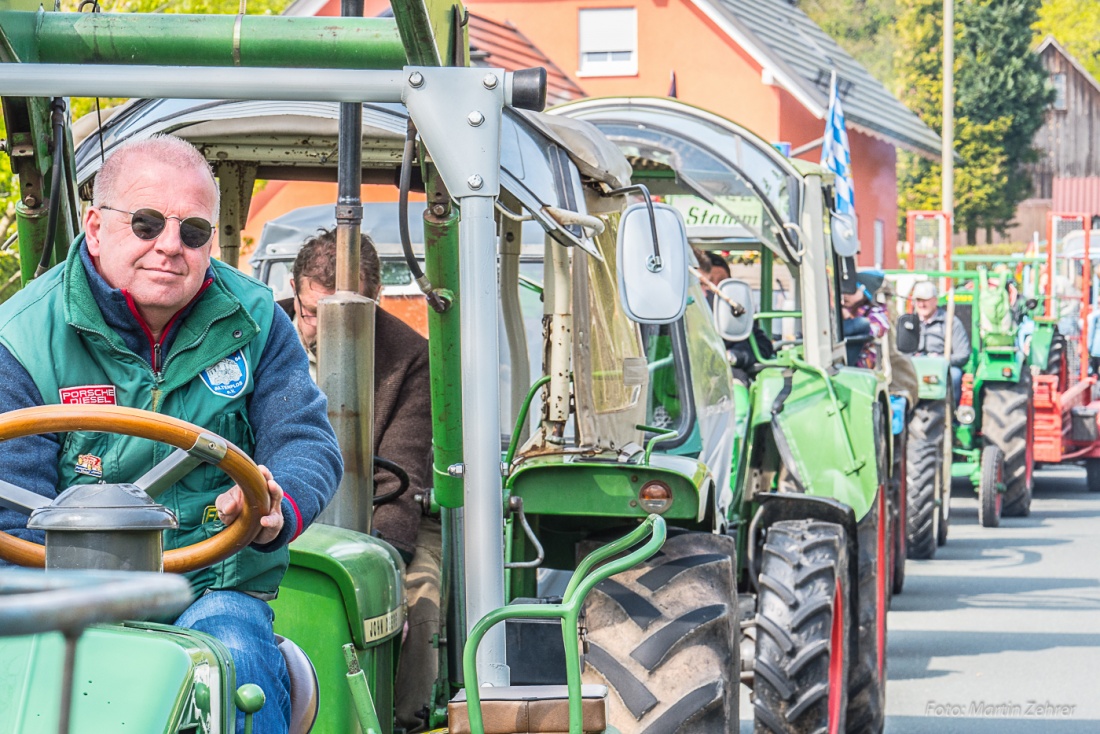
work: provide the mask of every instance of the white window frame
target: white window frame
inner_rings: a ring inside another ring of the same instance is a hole
[[[612,7],[608,8],[582,8],[578,10],[578,77],[636,76],[638,72],[638,50],[637,9],[633,7]]]
[[[1051,102],[1052,109],[1056,111],[1066,111],[1068,108],[1068,78],[1066,73],[1062,72],[1056,72],[1051,75],[1051,84],[1055,94],[1054,98]]]

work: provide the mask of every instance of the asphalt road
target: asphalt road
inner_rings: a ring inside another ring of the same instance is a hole
[[[1031,517],[1003,519],[1000,529],[984,529],[977,524],[977,503],[972,493],[957,493],[953,500],[949,540],[932,561],[908,562],[904,594],[895,597],[889,618],[888,643],[887,734],[1064,734],[1100,731],[1100,495],[1086,492],[1083,469],[1056,467],[1038,472]],[[751,732],[751,706],[742,695],[742,732]]]

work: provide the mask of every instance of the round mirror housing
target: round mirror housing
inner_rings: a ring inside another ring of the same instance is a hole
[[[713,310],[715,327],[721,337],[727,341],[736,342],[743,341],[751,335],[754,325],[754,308],[752,287],[744,281],[729,278],[718,283]]]
[[[898,351],[904,354],[912,354],[918,351],[920,342],[920,321],[918,315],[906,313],[898,317],[897,328],[896,344]]]

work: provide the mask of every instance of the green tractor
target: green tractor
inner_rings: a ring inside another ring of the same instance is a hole
[[[946,407],[927,410],[921,435],[932,435],[926,450],[931,458],[951,415],[948,403],[954,401],[953,460],[950,465],[950,477],[969,479],[978,494],[980,523],[985,527],[998,527],[1001,516],[1026,516],[1030,510],[1033,482],[1034,455],[1032,444],[1034,429],[1030,365],[1018,338],[1020,318],[1039,309],[1037,298],[1021,300],[1021,308],[1014,309],[1006,285],[1006,270],[992,271],[982,264],[974,271],[927,271],[916,275],[965,283],[945,296],[952,310],[957,303],[962,314],[969,310],[971,354],[963,370],[959,396],[934,403]],[[929,490],[927,482],[910,487],[910,498],[917,500],[917,510],[932,517],[932,524],[919,526],[926,540],[915,547],[930,550],[931,537],[946,539],[950,488],[945,480],[940,491]],[[933,386],[944,378],[945,360],[933,357],[915,358],[927,394],[933,395]],[[931,510],[923,497],[942,497]],[[945,390],[951,387],[949,379],[944,382]],[[928,472],[931,477],[939,477],[939,472]]]
[[[729,121],[671,99],[616,98],[574,102],[555,111],[594,124],[628,155],[636,180],[684,215],[690,242],[699,249],[728,251],[737,257],[734,277],[716,286],[715,331],[709,324],[704,291],[695,285],[685,321],[647,345],[653,379],[646,420],[672,421],[669,429],[647,429],[648,444],[673,455],[708,456],[717,436],[733,443],[728,475],[717,460],[707,460],[715,482],[706,507],[695,507],[694,529],[734,538],[738,547],[737,588],[746,640],[742,648],[743,680],[753,688],[756,731],[882,731],[884,719],[886,610],[890,537],[886,493],[890,462],[890,409],[882,375],[845,366],[839,294],[844,257],[853,255],[830,236],[832,178],[821,167],[782,157],[768,143]],[[646,709],[636,684],[658,691],[640,654],[650,646],[649,619],[671,601],[668,587],[650,583],[663,573],[643,566],[600,590],[589,603],[590,619],[615,619],[607,630],[588,628],[589,647],[593,681],[607,682],[636,719]],[[710,430],[728,399],[731,422],[716,435]],[[580,528],[544,517],[542,527],[575,532]],[[735,379],[729,382],[726,349],[733,357]],[[685,615],[686,588],[673,608]],[[524,491],[522,473],[517,473],[514,489]],[[533,459],[555,465],[561,459]],[[710,673],[700,670],[700,685]]]
[[[21,178],[20,251],[25,277],[65,256],[100,156],[127,137],[170,132],[193,142],[213,164],[222,190],[218,245],[225,261],[235,264],[255,178],[339,180],[339,294],[320,306],[320,374],[331,405],[365,405],[371,394],[371,304],[353,296],[360,182],[398,182],[398,198],[424,190],[424,273],[410,253],[409,264],[430,305],[434,487],[422,504],[443,523],[445,627],[437,638],[441,665],[429,717],[454,732],[730,732],[739,729],[739,682],[754,686],[758,730],[879,732],[884,721],[889,408],[881,378],[843,365],[838,288],[841,257],[829,234],[831,180],[816,166],[787,161],[765,142],[727,121],[671,101],[577,104],[557,116],[537,115],[546,83],[540,74],[469,68],[459,14],[449,4],[393,3],[393,20],[203,17],[204,43],[192,37],[193,16],[46,13],[28,5],[0,10],[10,61],[0,81],[13,164]],[[350,449],[370,433],[368,408],[333,412],[349,471],[327,515],[291,545],[291,564],[273,606],[292,678],[292,731],[395,733],[393,682],[404,620],[403,563],[393,547],[370,535],[371,460]],[[3,688],[1,709],[18,712],[17,730],[224,732],[263,704],[262,691],[236,688],[230,656],[216,639],[155,622],[129,622],[88,630],[65,658],[57,638],[17,636],[1,641],[15,676]],[[135,431],[178,449],[137,483],[155,498],[182,471],[206,461],[222,468],[261,500],[249,459],[196,427],[88,408],[19,416],[4,438],[33,430]],[[689,278],[688,234],[699,245],[754,253],[760,288],[742,279],[725,282],[716,324],[701,287]],[[148,568],[180,572],[232,554],[255,527],[244,519],[194,552],[151,553],[168,518],[142,499],[135,511],[156,515],[141,536]],[[63,111],[49,136],[50,99],[68,96],[146,96],[113,116],[75,159]],[[69,550],[75,535],[111,552],[67,554],[121,566],[130,560],[118,534],[61,531],[46,544]],[[713,232],[684,225],[687,199],[733,214]],[[0,556],[35,566],[55,555],[0,536]],[[724,339],[748,347],[756,362],[743,382],[733,380]],[[521,245],[532,222],[542,231],[541,277],[533,277]],[[753,329],[758,322],[776,352],[765,358]],[[271,100],[281,101],[284,127],[270,125]],[[14,493],[26,511],[58,509]],[[63,703],[57,706],[56,680],[72,680]],[[790,308],[773,286],[789,282]],[[653,203],[653,197],[686,197],[679,203]]]

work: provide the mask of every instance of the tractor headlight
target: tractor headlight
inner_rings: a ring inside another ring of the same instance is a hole
[[[973,423],[976,417],[975,411],[973,407],[968,405],[963,405],[957,408],[956,417],[961,425],[969,425]]]
[[[672,504],[672,490],[665,482],[654,480],[643,485],[639,493],[640,504],[647,512],[661,514],[668,510]]]

